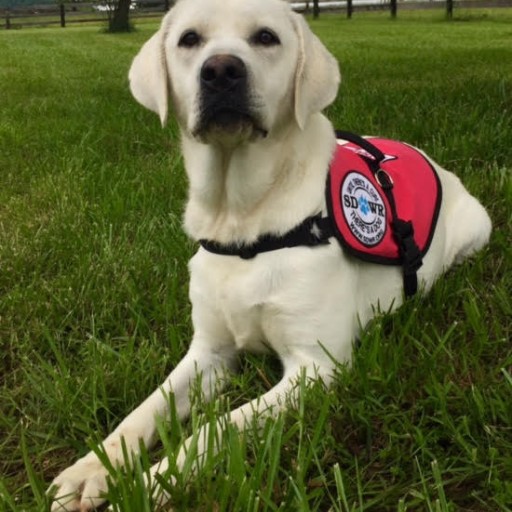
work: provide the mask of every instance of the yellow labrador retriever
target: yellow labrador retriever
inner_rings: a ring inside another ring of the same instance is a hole
[[[131,453],[137,454],[141,440],[149,448],[156,438],[156,418],[168,415],[168,393],[174,393],[178,415],[184,419],[190,412],[190,386],[200,377],[205,397],[209,400],[235,366],[239,350],[273,351],[282,359],[283,378],[265,394],[219,419],[219,427],[226,419],[242,429],[256,415],[274,415],[296,399],[298,375],[330,383],[334,367],[333,358],[341,362],[350,360],[353,341],[361,328],[374,316],[376,304],[383,310],[398,308],[404,298],[401,268],[365,262],[348,255],[334,239],[320,245],[277,248],[255,255],[233,254],[222,249],[251,247],[262,240],[283,237],[309,217],[326,213],[325,182],[336,141],[331,123],[320,112],[335,99],[340,79],[337,62],[298,15],[282,0],[179,0],[135,58],[129,74],[132,93],[141,104],[158,114],[163,125],[171,108],[178,121],[189,184],[189,195],[184,222],[186,231],[194,240],[206,241],[190,262],[190,294],[194,332],[189,351],[158,390],[139,406],[102,443],[112,463],[123,463],[121,439]],[[418,274],[419,286],[426,291],[446,268],[487,244],[492,225],[486,211],[466,190],[457,177],[432,162],[444,191],[435,233]],[[51,511],[89,510],[103,502],[107,471],[92,451],[62,472],[51,485],[57,491]],[[151,472],[164,472],[168,464],[164,459]],[[199,454],[207,436],[206,427],[199,436]]]

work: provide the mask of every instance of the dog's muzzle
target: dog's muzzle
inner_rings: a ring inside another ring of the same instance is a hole
[[[249,98],[248,75],[245,63],[238,57],[226,54],[218,54],[210,57],[204,62],[200,72],[200,110],[198,123],[195,134],[202,138],[213,131],[227,134],[251,136],[256,133],[260,135],[266,135],[266,131],[261,127],[256,115],[252,112]]]

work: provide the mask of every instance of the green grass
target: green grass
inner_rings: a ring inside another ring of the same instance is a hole
[[[383,14],[357,15],[350,23],[341,16],[323,16],[312,26],[340,60],[344,79],[338,100],[327,112],[337,127],[365,133],[392,136],[417,144],[459,175],[488,208],[495,226],[489,249],[442,278],[427,297],[410,300],[397,314],[376,319],[360,340],[351,370],[340,366],[335,384],[327,393],[317,385],[306,393],[297,410],[240,439],[230,428],[222,449],[195,479],[184,473],[171,490],[177,510],[396,511],[512,511],[512,176],[512,11],[499,10],[465,14],[459,23],[444,23],[441,13],[405,13],[393,22]],[[132,57],[157,26],[146,24],[130,35],[110,36],[93,27],[0,32],[0,445],[0,511],[44,511],[49,507],[43,492],[53,477],[108,432],[158,385],[185,352],[190,333],[186,262],[195,249],[179,229],[186,189],[175,124],[162,131],[157,117],[136,104],[128,90],[126,75]],[[199,423],[260,393],[278,378],[279,368],[273,358],[249,357],[243,364],[245,372],[234,379],[223,400],[207,406],[198,402],[191,420],[180,428],[161,428],[162,442],[156,457],[173,453]],[[140,478],[155,457],[145,454],[128,476],[115,471],[109,497],[124,512],[152,510]]]

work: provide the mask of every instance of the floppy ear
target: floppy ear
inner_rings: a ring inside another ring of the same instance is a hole
[[[168,85],[169,77],[167,67],[165,51],[165,39],[167,34],[168,18],[166,15],[159,30],[146,42],[133,60],[129,73],[130,88],[133,95],[142,105],[158,114],[163,126],[167,122],[169,86]]]
[[[314,35],[301,15],[292,12],[294,25],[299,40],[299,55],[295,78],[295,116],[298,126],[303,129],[310,115],[314,113],[319,112],[333,102],[336,96],[340,80],[340,74],[337,61],[327,50],[318,38]]]

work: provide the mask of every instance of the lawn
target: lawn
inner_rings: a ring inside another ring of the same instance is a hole
[[[488,208],[495,226],[490,246],[471,261],[447,273],[427,297],[410,300],[396,315],[377,318],[359,341],[351,368],[339,367],[335,384],[327,393],[317,385],[306,393],[297,410],[241,438],[229,431],[222,449],[195,479],[183,474],[172,491],[175,510],[220,511],[511,511],[512,504],[512,10],[466,12],[448,24],[439,13],[408,13],[391,22],[387,14],[358,14],[349,22],[342,15],[323,16],[311,26],[340,61],[344,79],[337,101],[327,112],[337,128],[398,138],[423,147],[444,166],[455,171]],[[191,333],[187,288],[187,260],[196,248],[179,229],[187,190],[175,123],[161,130],[157,116],[141,108],[130,96],[126,76],[132,58],[157,25],[145,23],[133,34],[109,36],[94,26],[0,32],[0,466],[0,511],[43,511],[49,508],[44,492],[51,479],[109,431],[163,380],[185,352]],[[258,394],[279,378],[279,366],[272,357],[243,359],[244,374],[234,379],[223,400],[205,406],[198,397],[191,420],[181,427],[163,428],[159,453],[174,454],[181,441],[201,422]],[[119,511],[152,510],[139,478],[152,461],[146,453],[128,476],[116,472],[109,496]]]

